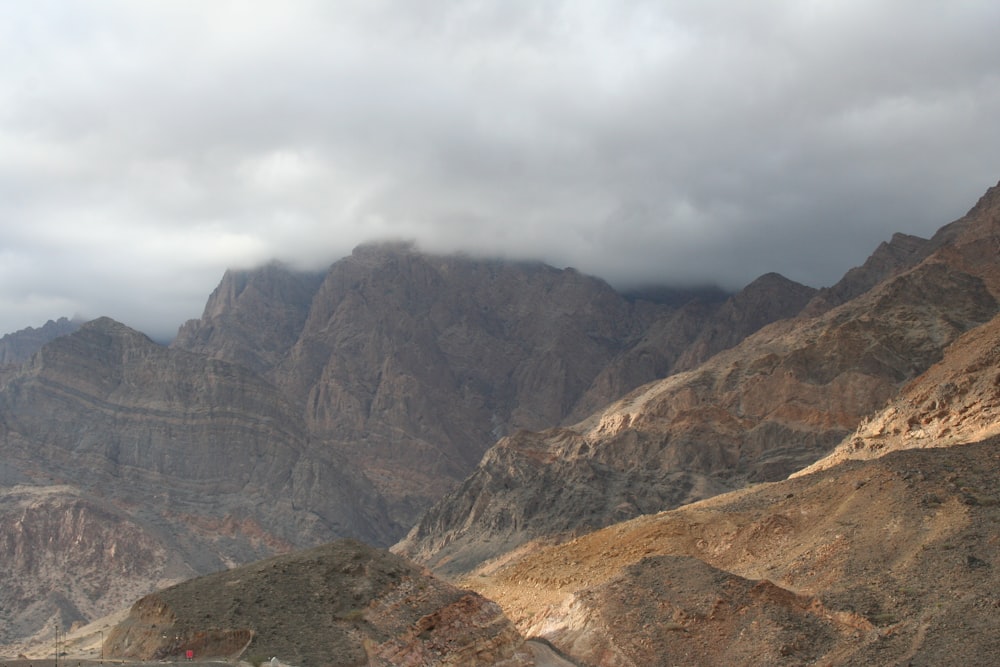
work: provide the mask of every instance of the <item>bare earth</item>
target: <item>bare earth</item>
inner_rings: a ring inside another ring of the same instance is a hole
[[[542,636],[566,653],[594,665],[672,664],[723,665],[866,665],[870,664],[969,665],[1000,653],[1000,438],[982,443],[945,449],[896,452],[874,461],[852,462],[815,474],[756,487],[604,529],[559,546],[531,548],[495,567],[487,566],[460,582],[497,601],[526,636]]]

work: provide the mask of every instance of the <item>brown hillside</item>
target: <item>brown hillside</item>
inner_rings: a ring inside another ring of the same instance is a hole
[[[941,359],[946,347],[964,333],[990,321],[997,313],[1000,223],[1000,189],[992,188],[964,218],[943,228],[932,241],[937,249],[909,270],[905,261],[888,262],[881,272],[890,276],[863,294],[813,317],[804,316],[767,326],[731,349],[721,352],[697,368],[641,387],[575,426],[534,433],[522,432],[501,440],[484,457],[479,467],[462,485],[435,505],[394,549],[443,572],[459,573],[536,538],[560,539],[644,513],[654,512],[752,482],[779,480],[825,456],[862,422],[896,396],[902,387]]]
[[[199,660],[241,658],[255,663],[276,656],[284,663],[305,667],[326,666],[527,665],[531,660],[517,631],[495,603],[424,574],[421,570],[397,557],[348,539],[199,578],[146,596],[135,603],[128,616],[109,635],[104,649],[109,657],[137,660],[180,660],[191,650]]]
[[[134,599],[156,585],[164,585],[193,575],[194,571],[171,557],[170,551],[158,535],[112,504],[84,494],[69,486],[42,487],[19,485],[0,492],[0,646],[52,631],[54,622],[64,629],[78,622],[103,616],[118,609],[122,600]],[[17,648],[8,652],[13,656],[22,649]],[[67,581],[67,571],[75,575]]]
[[[904,387],[900,394],[886,409],[867,419],[833,452],[799,474],[826,468],[847,459],[871,459],[893,450],[932,447],[943,447],[979,441],[1000,434],[1000,316],[967,333],[946,349],[944,359]]]
[[[468,577],[463,583],[498,601],[526,636],[541,636],[586,665],[615,666],[660,664],[721,665],[869,665],[874,664],[971,665],[1000,652],[1000,439],[962,447],[896,452],[874,461],[847,463],[819,473],[731,493],[679,509],[613,526],[558,546],[523,550]]]

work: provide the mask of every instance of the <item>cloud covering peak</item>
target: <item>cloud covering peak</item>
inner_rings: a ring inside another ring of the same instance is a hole
[[[170,336],[184,319],[196,316],[225,269],[277,259],[313,269],[347,254],[356,244],[377,239],[410,239],[426,249],[534,258],[600,275],[613,283],[714,281],[735,288],[770,270],[815,286],[830,284],[896,231],[924,235],[962,214],[998,176],[1000,97],[1000,4],[988,2],[649,2],[633,0],[431,2],[349,1],[228,2],[100,0],[86,3],[40,0],[0,6],[0,297],[0,331],[10,331],[64,315],[111,315],[156,336]]]

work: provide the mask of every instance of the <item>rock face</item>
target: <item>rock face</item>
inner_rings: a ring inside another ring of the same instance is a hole
[[[531,662],[520,635],[495,603],[422,573],[420,569],[395,556],[347,539],[319,547],[281,556],[193,580],[143,597],[108,637],[104,649],[109,657],[143,660],[182,660],[189,650],[199,659],[241,659],[256,663],[274,655],[284,664],[345,666],[442,665],[527,665]]]
[[[637,343],[610,362],[595,379],[587,393],[564,422],[570,424],[589,416],[634,388],[677,372],[694,368],[715,354],[733,346],[768,324],[796,316],[816,294],[816,290],[769,272],[721,303],[697,300],[685,303],[675,311],[654,321]]]
[[[312,440],[321,441],[367,475],[388,503],[393,520],[410,526],[422,511],[471,472],[489,446],[505,434],[576,420],[644,382],[669,374],[686,349],[697,342],[701,355],[723,348],[770,321],[797,313],[812,291],[775,276],[745,292],[772,293],[772,303],[748,316],[739,299],[725,303],[695,299],[703,292],[675,292],[669,302],[657,303],[621,296],[600,280],[544,265],[424,255],[404,245],[363,246],[322,275],[298,274],[274,265],[251,273],[229,272],[210,299],[202,319],[186,323],[172,346],[240,363],[262,374],[283,392],[299,411]],[[729,333],[705,340],[705,331],[720,331],[730,326]]]
[[[44,630],[51,632],[55,622],[65,629],[77,622],[106,615],[117,609],[123,599],[132,599],[148,591],[151,583],[191,577],[194,571],[170,560],[170,551],[160,537],[120,509],[97,498],[88,497],[69,486],[16,486],[0,491],[0,578],[0,621],[0,644],[31,637]]]
[[[523,549],[463,581],[500,604],[525,635],[544,638],[582,665],[637,667],[650,664],[757,665],[976,664],[999,648],[1000,616],[993,612],[1000,603],[1000,551],[994,529],[1000,518],[999,441],[995,439],[959,447],[894,452],[876,460],[849,462],[818,473],[727,494],[668,512],[646,516],[588,534],[563,545]]]
[[[868,459],[880,457],[891,451],[915,448],[946,447],[984,440],[1000,433],[1000,315],[986,324],[965,334],[945,350],[944,358],[923,374],[906,385],[898,396],[883,410],[868,418],[830,454],[796,475],[827,468],[849,459]]]
[[[311,450],[302,420],[276,388],[241,366],[157,345],[143,335],[105,317],[84,325],[78,333],[51,342],[3,386],[0,397],[6,465],[26,472],[40,467],[61,480],[129,503],[142,501],[146,508],[165,514],[195,507],[194,515],[219,518],[272,516],[265,530],[277,540],[295,544],[334,537],[339,526],[368,527],[359,536],[374,542],[383,543],[393,528],[379,511],[377,497],[362,477],[351,477],[348,468],[333,453]],[[309,509],[307,514],[292,512],[292,505]]]
[[[394,530],[373,487],[332,452],[311,449],[302,420],[275,387],[241,366],[162,346],[105,317],[86,324],[76,333],[53,340],[4,382],[0,395],[1,482],[11,488],[0,508],[0,538],[4,545],[3,567],[16,574],[17,586],[5,588],[9,624],[0,628],[0,642],[34,635],[57,613],[67,624],[118,606],[156,584],[328,540],[350,531],[376,543],[386,543]],[[118,572],[114,585],[94,574]],[[29,560],[8,559],[7,555],[22,554]]]
[[[455,574],[534,538],[563,538],[644,513],[665,509],[747,483],[780,479],[826,455],[864,419],[883,407],[904,385],[941,359],[944,349],[964,333],[991,320],[997,312],[1000,234],[1000,188],[994,188],[964,217],[935,235],[935,251],[911,268],[897,272],[900,263],[889,262],[888,277],[863,294],[819,314],[773,323],[694,369],[645,385],[574,426],[535,433],[521,432],[499,441],[467,480],[428,511],[395,550],[432,566]]]
[[[820,289],[816,296],[806,309],[806,314],[817,315],[863,294],[880,283],[911,268],[927,257],[941,243],[909,235],[895,233],[889,242],[883,242],[862,266],[849,270],[841,280],[832,287]]]

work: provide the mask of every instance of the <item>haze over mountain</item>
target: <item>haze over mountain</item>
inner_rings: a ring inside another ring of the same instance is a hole
[[[823,658],[835,664],[870,663],[882,650],[895,661],[941,662],[951,637],[962,637],[964,654],[992,649],[997,626],[991,587],[1000,547],[992,537],[997,469],[991,410],[997,403],[995,335],[1000,292],[1000,189],[997,185],[964,216],[927,239],[897,234],[829,289],[816,290],[769,273],[722,301],[696,292],[655,302],[619,294],[600,279],[546,265],[428,254],[403,244],[362,246],[321,274],[275,265],[226,273],[199,319],[187,323],[169,347],[106,317],[45,343],[28,361],[0,368],[0,540],[4,571],[2,643],[44,641],[54,622],[64,628],[129,604],[140,595],[179,580],[351,535],[384,547],[414,527],[392,550],[495,598],[523,636],[540,636],[584,664],[639,665],[664,652],[714,665],[743,660],[784,665]],[[927,444],[959,448],[900,453],[868,462],[836,462]],[[828,455],[818,472],[780,481]],[[640,629],[657,619],[664,632],[648,637]],[[767,630],[747,638],[744,622]],[[734,489],[707,504],[689,503]],[[927,567],[941,575],[922,584]]]

